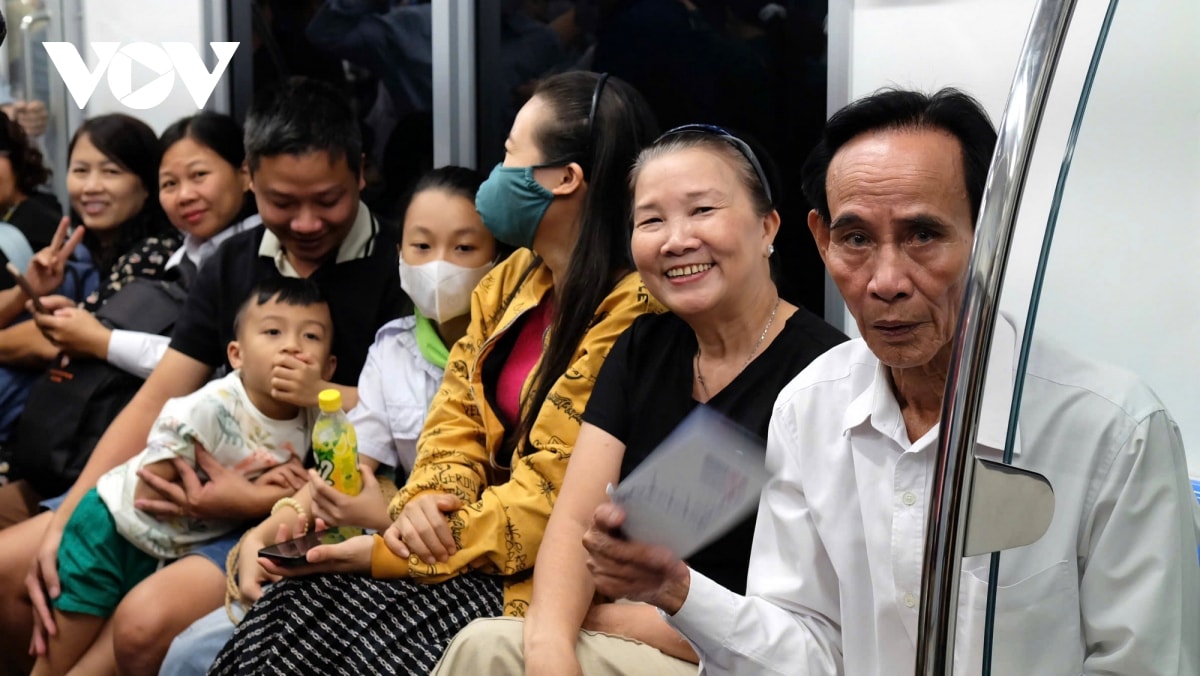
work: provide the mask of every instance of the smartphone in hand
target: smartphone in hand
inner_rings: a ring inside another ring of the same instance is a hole
[[[323,545],[336,544],[346,540],[346,534],[339,529],[333,528],[309,533],[304,536],[260,549],[258,555],[269,559],[283,567],[295,567],[307,564],[306,555],[309,550],[317,546]]]
[[[40,302],[39,295],[33,289],[28,281],[12,262],[8,262],[5,267],[17,284],[31,300],[35,311],[40,314],[47,314],[49,310]]]

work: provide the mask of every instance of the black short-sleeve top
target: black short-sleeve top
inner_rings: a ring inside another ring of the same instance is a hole
[[[369,243],[369,250],[354,259],[342,262],[327,261],[311,275],[329,305],[334,327],[332,348],[338,362],[331,382],[351,386],[355,385],[377,331],[385,323],[411,311],[411,305],[401,289],[397,272],[396,237],[391,229],[381,228]],[[280,275],[273,258],[258,253],[267,228],[261,226],[230,237],[206,260],[189,292],[184,311],[175,326],[170,347],[215,369],[228,366],[226,345],[234,338],[233,324],[237,311],[257,283]]]
[[[584,415],[584,421],[601,428],[625,444],[620,477],[626,477],[699,403],[693,398],[694,360],[697,349],[696,335],[685,322],[673,314],[639,316],[615,344],[602,369]],[[727,386],[715,394],[706,405],[765,440],[772,408],[779,391],[819,355],[847,339],[844,334],[801,307],[787,320],[783,331]],[[737,593],[744,593],[755,520],[753,513],[731,531],[687,559],[690,567]]]

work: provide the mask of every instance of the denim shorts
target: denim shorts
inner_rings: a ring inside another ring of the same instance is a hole
[[[65,500],[67,494],[65,493],[57,497],[44,500],[39,503],[39,505],[49,511],[56,511]]]
[[[239,528],[217,539],[197,547],[184,556],[194,555],[203,557],[211,561],[220,571],[225,572],[228,554],[238,542],[246,529]]]

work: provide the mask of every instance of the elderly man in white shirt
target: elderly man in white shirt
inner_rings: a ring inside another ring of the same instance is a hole
[[[996,136],[985,114],[973,99],[952,89],[932,95],[887,90],[853,103],[833,117],[804,169],[810,231],[864,338],[838,346],[814,362],[781,392],[774,409],[766,459],[772,476],[761,499],[745,598],[715,584],[656,546],[620,539],[621,511],[612,504],[599,507],[585,541],[598,592],[653,603],[693,645],[708,674],[911,674],[915,656],[926,508],[930,505],[941,404],[984,181]],[[1056,509],[1048,532],[1033,544],[1001,555],[992,674],[1200,674],[1200,569],[1196,557],[1200,523],[1177,426],[1154,394],[1130,374],[1086,361],[1036,339],[1028,362],[1013,463],[1046,475],[1055,489]],[[976,453],[999,461],[1003,452],[1019,344],[1013,322],[1004,317],[997,325]],[[962,561],[955,673],[976,673],[981,663],[989,556]]]

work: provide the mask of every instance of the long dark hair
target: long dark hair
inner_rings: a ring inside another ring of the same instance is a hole
[[[168,234],[170,230],[158,199],[158,172],[161,159],[161,151],[158,139],[151,128],[143,122],[131,116],[115,113],[88,119],[77,129],[70,142],[68,149],[68,159],[80,138],[86,135],[92,145],[108,159],[139,178],[148,196],[138,213],[119,226],[115,244],[104,248],[95,234],[89,231],[85,233],[83,242],[93,257],[96,267],[104,278],[121,254],[131,250],[134,244],[147,237]],[[72,219],[79,222],[76,214]]]
[[[619,280],[633,269],[630,247],[631,223],[631,196],[627,181],[628,172],[640,150],[657,136],[657,124],[647,103],[634,88],[618,78],[609,77],[598,90],[599,75],[587,72],[567,72],[541,81],[533,95],[542,99],[552,111],[547,124],[535,133],[535,142],[543,154],[542,164],[563,165],[576,161],[583,169],[588,188],[582,207],[579,235],[574,247],[558,294],[547,347],[533,378],[532,395],[524,407],[518,433],[511,438],[518,444],[526,438],[552,386],[570,365],[580,341],[591,326],[596,309]],[[598,92],[594,121],[590,115],[593,97]]]
[[[246,155],[243,140],[243,129],[231,116],[209,111],[203,111],[194,115],[182,118],[168,127],[158,139],[163,155],[176,143],[187,138],[213,151],[236,170],[243,166]],[[257,212],[257,204],[252,192],[247,190],[243,196],[243,205],[231,224],[238,222]]]
[[[35,144],[31,143],[21,126],[2,112],[0,112],[0,150],[7,151],[17,190],[26,197],[32,195],[50,179],[51,171],[45,164],[45,158]]]

